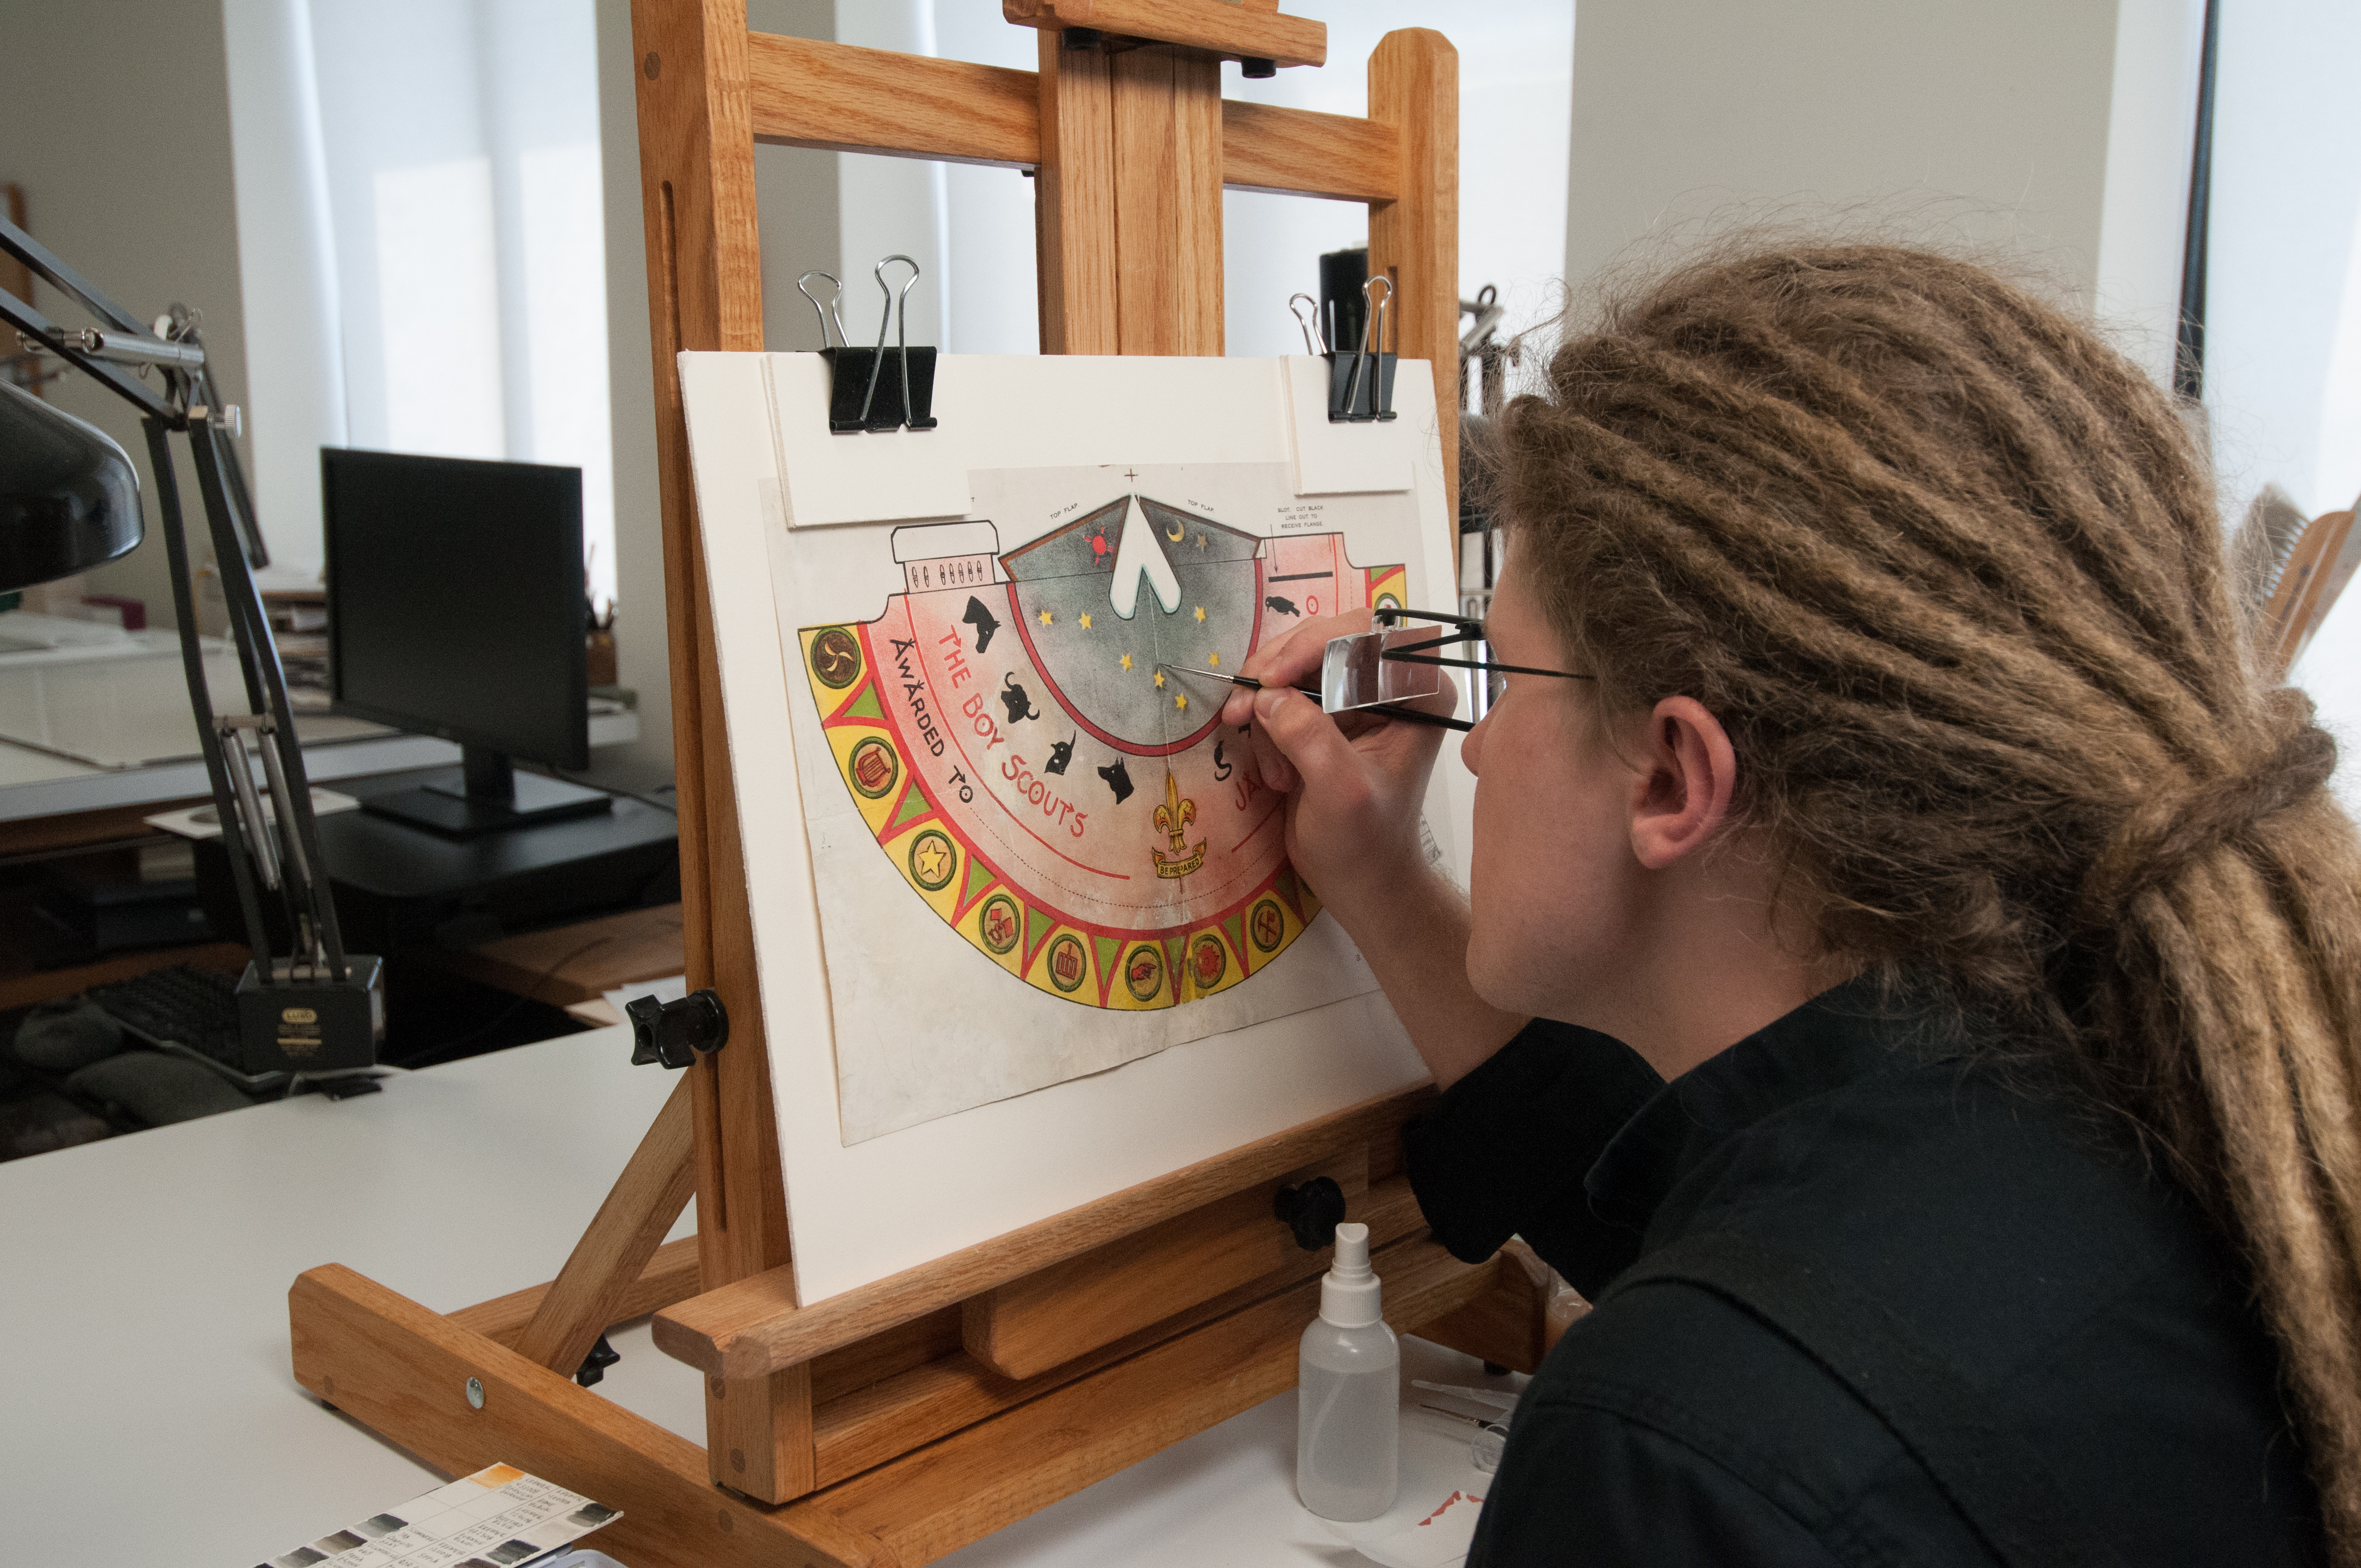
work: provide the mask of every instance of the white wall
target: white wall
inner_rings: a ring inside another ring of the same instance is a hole
[[[2119,0],[2096,278],[2096,310],[2118,340],[2160,384],[2171,384],[2195,127],[2204,0]]]
[[[250,240],[240,248],[241,297],[253,329],[245,344],[252,369],[250,478],[258,518],[275,561],[269,580],[300,585],[316,580],[322,563],[319,447],[347,443],[344,366],[338,296],[307,0],[223,0],[237,229]]]
[[[2240,510],[2265,483],[2279,484],[2309,516],[2352,505],[2361,487],[2361,149],[2352,84],[2361,78],[2361,8],[2345,0],[2246,0],[2221,8],[2204,379],[2222,493],[2227,507]],[[2349,809],[2361,816],[2361,593],[2346,591],[2290,675],[2315,698],[2321,722],[2339,737],[2345,755],[2334,784]]]
[[[2090,302],[2097,280],[2115,50],[2115,0],[1976,0],[1976,4],[1903,5],[1866,0],[1584,0],[1576,60],[1565,271],[1578,288],[1629,254],[1669,254],[1720,225],[1878,221],[1901,237],[1993,249],[2050,271],[2069,296]]]
[[[209,356],[224,400],[247,405],[247,369],[222,16],[216,8],[179,0],[109,0],[104,28],[93,27],[93,9],[55,0],[0,0],[0,30],[9,71],[0,96],[0,179],[25,186],[31,235],[131,314],[144,322],[177,300],[203,312]],[[130,455],[141,476],[149,536],[125,559],[90,575],[90,590],[142,598],[154,625],[173,625],[170,588],[144,438],[135,408],[75,371],[48,388],[55,404],[106,430]],[[193,553],[208,556],[194,474],[181,442],[181,488]],[[37,284],[33,305],[71,327],[89,323],[59,291]],[[250,466],[251,435],[237,444]],[[75,65],[90,61],[101,86]]]

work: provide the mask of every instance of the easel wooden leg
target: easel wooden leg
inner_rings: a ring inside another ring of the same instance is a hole
[[[673,1091],[517,1342],[515,1352],[562,1375],[572,1376],[605,1330],[617,1320],[625,1297],[686,1204],[693,1190],[692,1125],[689,1086],[683,1081]]]
[[[1456,377],[1458,318],[1458,84],[1456,50],[1440,33],[1411,27],[1387,34],[1373,52],[1368,64],[1369,119],[1396,128],[1400,137],[1400,198],[1370,204],[1369,263],[1372,273],[1387,275],[1394,286],[1400,357],[1432,362],[1449,518],[1457,519],[1459,389]]]
[[[712,1487],[696,1444],[342,1266],[331,1265],[307,1271],[289,1292],[294,1373],[299,1384],[448,1475],[461,1475],[498,1461],[512,1464],[625,1510],[594,1542],[638,1568],[898,1568],[898,1559],[884,1543],[819,1510],[806,1508],[791,1516],[736,1499]],[[479,1407],[467,1393],[470,1377],[482,1388]]]

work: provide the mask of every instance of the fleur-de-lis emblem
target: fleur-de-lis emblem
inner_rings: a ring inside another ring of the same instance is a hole
[[[1202,866],[1207,850],[1202,840],[1192,847],[1187,843],[1186,829],[1196,819],[1195,801],[1180,796],[1176,777],[1168,770],[1164,803],[1153,810],[1153,826],[1169,839],[1171,854],[1151,849],[1151,859],[1159,878],[1173,879],[1188,875]]]

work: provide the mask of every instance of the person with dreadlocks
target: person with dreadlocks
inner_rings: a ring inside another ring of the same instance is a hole
[[[2085,325],[1973,265],[1902,247],[1756,248],[1691,264],[1623,302],[1554,353],[1544,390],[1506,408],[1486,466],[1509,553],[1487,630],[1504,684],[1462,752],[1478,780],[1466,899],[1425,866],[1417,846],[1433,729],[1328,717],[1294,691],[1343,620],[1306,625],[1247,663],[1276,688],[1230,698],[1260,781],[1286,793],[1289,854],[1373,965],[1442,1092],[1406,1135],[1410,1174],[1437,1239],[1474,1261],[1518,1233],[1593,1301],[1525,1391],[1469,1564],[2361,1564],[2361,855],[2325,784],[2334,756],[2302,696],[2265,680],[2227,584],[2209,475],[2167,396]]]

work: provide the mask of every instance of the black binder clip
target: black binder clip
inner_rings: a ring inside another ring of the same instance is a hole
[[[937,350],[930,346],[911,347],[906,342],[906,295],[921,274],[913,258],[897,253],[878,262],[874,274],[886,297],[875,347],[822,346],[832,370],[829,428],[834,433],[884,432],[906,427],[917,431],[937,428],[931,404]],[[798,288],[820,313],[824,346],[831,313],[803,287],[803,280],[817,275],[839,282],[826,272],[811,272],[798,280]],[[898,261],[911,269],[897,296],[884,276],[884,266]],[[897,326],[897,346],[890,354],[884,345],[888,326]],[[835,323],[840,345],[844,334],[840,316]]]
[[[1322,349],[1331,367],[1328,418],[1331,422],[1362,422],[1394,420],[1393,391],[1398,353],[1382,350],[1393,288],[1389,279],[1381,274],[1368,278],[1362,286],[1367,305],[1362,345],[1356,350]]]

